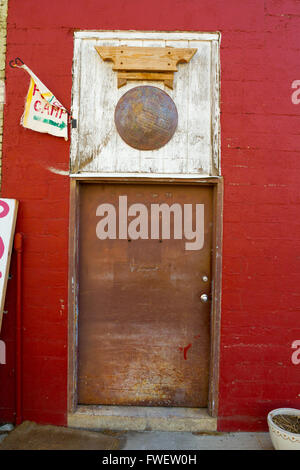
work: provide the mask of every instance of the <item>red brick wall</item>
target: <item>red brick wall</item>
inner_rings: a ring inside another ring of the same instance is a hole
[[[138,0],[28,1],[9,0],[7,61],[19,55],[66,106],[70,108],[72,77],[73,32],[77,29],[113,29],[222,31],[221,54],[222,167],[225,180],[223,284],[219,430],[257,430],[266,428],[265,415],[270,409],[281,406],[300,407],[300,366],[291,363],[292,342],[300,338],[299,314],[300,310],[300,168],[299,107],[291,102],[291,82],[299,78],[300,4],[298,0],[167,0]],[[69,178],[49,172],[49,166],[68,171],[69,145],[64,140],[26,130],[19,125],[29,81],[25,73],[7,67],[7,80],[4,131],[2,197],[13,197],[21,200],[17,229],[24,233],[24,357],[24,418],[49,423],[66,424],[67,382],[67,300]],[[4,320],[1,336],[8,344],[8,364],[0,367],[0,420],[12,420],[14,411],[14,278],[9,283],[7,315]]]

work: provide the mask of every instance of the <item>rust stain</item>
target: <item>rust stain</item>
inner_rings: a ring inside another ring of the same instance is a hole
[[[78,167],[78,170],[77,171],[79,172],[86,166],[93,161],[94,157],[93,156],[89,156],[80,161],[80,163]]]

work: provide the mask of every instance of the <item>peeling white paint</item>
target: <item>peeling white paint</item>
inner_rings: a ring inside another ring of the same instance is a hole
[[[56,174],[64,176],[69,176],[69,171],[62,170],[52,167],[47,167],[48,170],[53,173]]]

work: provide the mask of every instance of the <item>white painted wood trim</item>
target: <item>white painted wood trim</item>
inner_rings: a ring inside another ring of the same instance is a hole
[[[101,173],[97,172],[91,173],[87,172],[85,173],[75,173],[68,175],[72,178],[80,179],[95,178],[121,178],[119,177],[126,178],[135,178],[139,179],[143,178],[162,179],[176,179],[180,180],[185,179],[189,180],[192,179],[202,181],[209,179],[220,179],[220,176],[203,175],[195,174],[172,174],[160,173],[162,174],[154,173]]]
[[[138,31],[134,30],[126,31],[119,30],[111,31],[104,30],[96,31],[87,31],[78,31],[74,33],[74,39],[126,39],[130,36],[137,40],[143,39],[184,40],[198,40],[205,41],[220,40],[220,32],[205,33],[207,32],[181,31],[176,32],[158,31]]]
[[[211,118],[212,149],[212,157],[215,168],[220,176],[221,172],[221,156],[220,133],[220,88],[221,84],[220,79],[220,42],[215,40],[212,41],[211,60],[211,73],[212,77],[211,88],[212,103]]]
[[[77,162],[78,142],[79,128],[78,130],[79,123],[78,119],[79,111],[79,102],[80,96],[79,92],[80,84],[80,47],[80,39],[75,39],[74,43],[74,47],[72,73],[73,78],[72,95],[72,104],[71,111],[72,119],[75,119],[77,122],[76,128],[71,128],[70,137],[71,137],[70,152],[70,157],[71,173],[73,169],[73,162]]]

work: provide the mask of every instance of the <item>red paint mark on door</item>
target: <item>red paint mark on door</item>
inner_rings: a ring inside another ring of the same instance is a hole
[[[190,342],[186,347],[182,348],[183,347],[179,347],[179,350],[184,353],[184,360],[187,360],[187,351],[191,348],[192,344]]]

